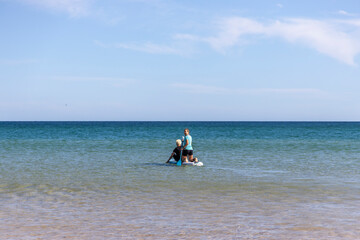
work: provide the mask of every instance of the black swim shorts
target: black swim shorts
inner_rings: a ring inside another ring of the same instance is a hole
[[[188,150],[184,149],[182,152],[183,157],[184,156],[186,156],[191,155],[189,156],[193,155],[193,150]]]

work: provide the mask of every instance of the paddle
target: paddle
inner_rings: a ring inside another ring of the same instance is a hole
[[[178,162],[177,161],[177,166],[181,166],[182,164],[182,150],[180,150],[180,158]],[[183,142],[182,140],[181,149],[183,146]]]

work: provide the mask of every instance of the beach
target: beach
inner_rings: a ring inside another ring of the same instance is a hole
[[[0,122],[0,239],[315,239],[359,239],[360,231],[360,123],[356,122]],[[175,146],[175,140],[181,138],[185,127],[190,128],[194,149],[194,156],[204,163],[204,167],[180,166],[165,164]]]

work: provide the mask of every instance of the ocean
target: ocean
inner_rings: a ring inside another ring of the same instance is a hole
[[[0,122],[0,239],[315,239],[360,239],[360,122]],[[194,156],[204,163],[204,167],[170,165],[165,163],[175,146],[175,140],[182,137],[184,128],[189,128],[193,140]]]

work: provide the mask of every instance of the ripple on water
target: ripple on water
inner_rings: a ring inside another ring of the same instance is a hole
[[[62,238],[79,239],[295,239],[355,239],[359,236],[360,208],[359,166],[360,141],[359,124],[293,123],[189,123],[193,135],[196,156],[205,163],[204,168],[180,167],[164,164],[174,146],[174,141],[182,131],[184,123],[18,123],[2,128],[0,132],[0,234],[4,239],[58,239]]]

